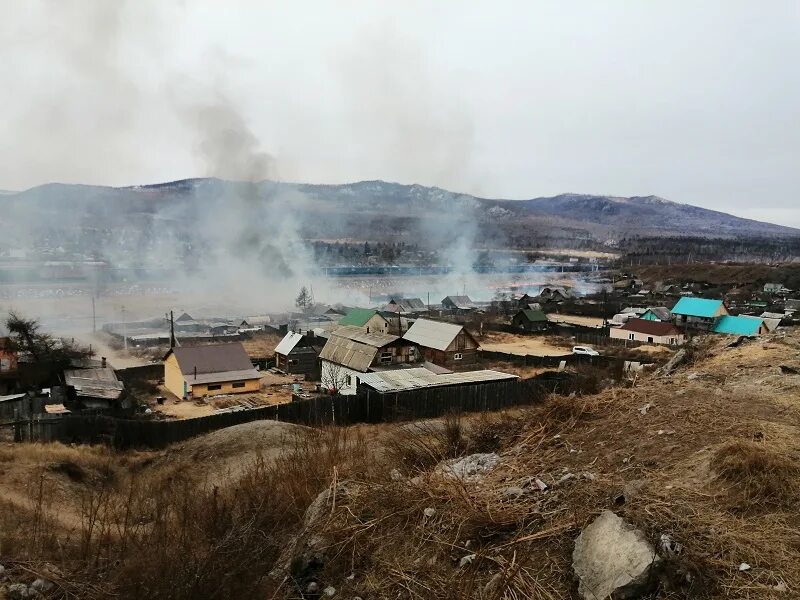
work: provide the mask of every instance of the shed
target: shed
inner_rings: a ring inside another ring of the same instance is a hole
[[[675,324],[684,327],[692,329],[710,330],[714,327],[721,317],[729,314],[722,300],[690,297],[682,297],[671,310]]]
[[[512,326],[523,331],[542,331],[548,328],[549,321],[546,314],[540,310],[524,309],[517,312],[512,319]]]
[[[121,408],[120,399],[124,390],[124,383],[119,381],[114,370],[109,367],[87,369],[73,369],[64,371],[64,381],[66,386],[74,391],[74,399],[80,409],[108,410]]]
[[[403,337],[407,340],[419,346],[426,360],[449,369],[458,369],[477,363],[477,352],[479,345],[477,341],[462,325],[422,319],[417,319]]]
[[[232,343],[173,348],[164,357],[165,387],[180,398],[201,397],[211,395],[259,392],[261,375],[254,367],[241,343]]]
[[[301,374],[309,376],[315,375],[318,371],[317,364],[317,358],[318,354],[315,348],[308,340],[306,336],[296,332],[288,332],[275,348],[276,367],[290,374]]]

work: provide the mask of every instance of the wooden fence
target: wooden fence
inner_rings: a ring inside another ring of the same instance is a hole
[[[512,406],[539,402],[551,391],[567,393],[581,389],[581,378],[573,374],[547,373],[531,379],[413,390],[395,393],[382,393],[365,390],[354,396],[321,396],[280,405],[221,413],[193,419],[171,420],[126,419],[97,415],[66,415],[58,417],[45,416],[12,424],[14,441],[60,441],[66,443],[104,443],[120,448],[142,447],[158,448],[215,430],[251,421],[268,419],[313,426],[387,422],[438,417],[452,411],[463,412],[496,410]]]

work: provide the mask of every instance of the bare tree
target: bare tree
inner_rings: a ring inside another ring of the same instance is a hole
[[[322,365],[321,376],[321,382],[328,391],[333,394],[339,394],[342,389],[350,385],[350,375],[344,367],[338,364],[325,361]]]

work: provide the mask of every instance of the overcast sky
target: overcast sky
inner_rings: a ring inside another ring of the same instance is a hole
[[[204,175],[226,175],[208,155],[229,153],[224,134],[230,122],[237,123],[237,141],[266,159],[270,177],[301,182],[341,182],[376,179],[432,185],[489,197],[525,198],[571,192],[623,195],[654,195],[768,221],[800,227],[800,1],[521,1],[284,2],[128,0],[69,1],[0,0],[0,189],[20,189],[51,181],[121,185],[157,182]]]

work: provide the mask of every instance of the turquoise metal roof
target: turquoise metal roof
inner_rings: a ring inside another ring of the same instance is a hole
[[[744,336],[754,336],[758,334],[763,321],[759,318],[744,316],[733,316],[727,315],[721,317],[713,329],[715,333]]]
[[[678,302],[670,311],[674,314],[697,317],[712,318],[722,305],[722,300],[698,298],[683,297]]]

